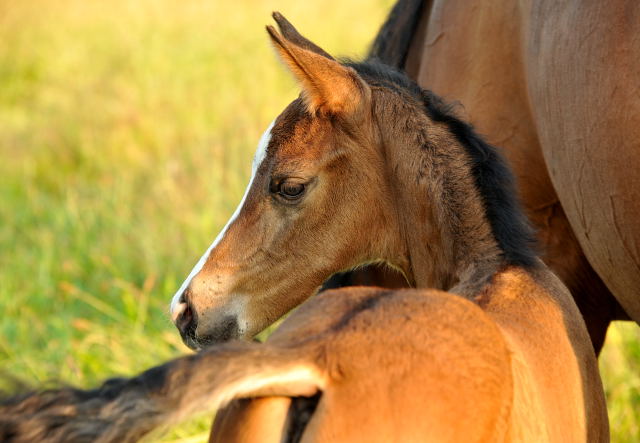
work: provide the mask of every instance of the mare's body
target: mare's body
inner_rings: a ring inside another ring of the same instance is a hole
[[[462,1],[401,0],[373,46],[372,55],[406,70],[410,77],[450,100],[460,100],[465,115],[488,140],[503,147],[518,180],[518,189],[528,215],[537,229],[545,261],[569,288],[586,322],[596,352],[600,352],[610,320],[630,318],[640,322],[640,299],[637,289],[640,285],[640,188],[640,98],[640,3],[626,0],[602,2],[596,0],[559,2],[552,0],[519,2],[486,0]],[[368,276],[384,285],[385,279]]]

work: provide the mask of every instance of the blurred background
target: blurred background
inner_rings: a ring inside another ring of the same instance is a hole
[[[244,190],[257,140],[269,123],[298,93],[297,87],[275,58],[264,30],[272,10],[280,10],[305,34],[331,53],[356,57],[363,55],[394,0],[257,1],[95,0],[0,0],[0,317],[0,391],[21,382],[45,386],[61,382],[88,387],[106,377],[132,374],[187,351],[167,315],[170,298],[236,207]],[[600,361],[608,399],[613,442],[631,442],[640,439],[640,328],[631,323],[612,326]],[[152,440],[167,442],[206,442],[210,418],[199,418]]]

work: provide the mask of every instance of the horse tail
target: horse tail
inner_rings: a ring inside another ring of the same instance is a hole
[[[299,349],[283,348],[253,343],[236,342],[213,347],[198,354],[180,358],[148,370],[134,377],[109,380],[95,390],[85,390],[67,388],[33,393],[0,402],[0,441],[13,443],[38,441],[48,443],[67,442],[133,442],[155,429],[176,422],[193,414],[216,410],[223,407],[233,399],[263,396],[313,396],[324,387],[323,374],[312,355]]]
[[[368,55],[367,59],[375,58],[386,64],[403,70],[412,39],[417,29],[422,13],[423,8],[427,0],[398,0],[389,14],[385,22],[380,29],[373,42]]]

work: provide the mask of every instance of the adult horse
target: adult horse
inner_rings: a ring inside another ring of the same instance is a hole
[[[583,321],[568,291],[530,249],[531,231],[516,199],[511,174],[497,150],[484,142],[438,98],[393,69],[372,61],[340,63],[300,34],[279,13],[274,15],[281,32],[267,28],[277,52],[303,87],[302,97],[293,101],[265,132],[256,155],[252,179],[238,211],[205,255],[172,305],[172,315],[186,342],[193,347],[209,346],[200,353],[153,369],[131,380],[116,380],[93,392],[68,390],[32,395],[1,408],[0,429],[8,438],[95,441],[131,441],[169,418],[243,397],[251,399],[219,415],[213,441],[576,441],[608,441],[607,415],[596,359]],[[374,260],[387,262],[401,270],[409,282],[423,289],[401,290],[353,288],[323,293],[301,306],[264,345],[252,343],[216,343],[235,337],[250,337],[306,298],[332,273]]]
[[[640,155],[640,107],[640,2],[620,0],[522,1],[494,0],[399,0],[374,42],[371,55],[406,71],[417,82],[448,98],[462,101],[467,118],[492,142],[503,146],[518,179],[519,190],[528,214],[538,231],[546,262],[569,288],[586,322],[596,352],[600,352],[609,323],[616,319],[640,320],[640,223]],[[365,280],[385,282],[369,273]]]

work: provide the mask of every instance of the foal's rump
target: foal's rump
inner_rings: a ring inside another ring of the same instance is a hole
[[[308,301],[276,331],[267,344],[299,343],[301,354],[306,347],[320,350],[321,359],[316,363],[322,368],[327,381],[302,433],[302,441],[390,442],[395,441],[502,441],[508,433],[513,388],[511,374],[510,353],[499,329],[478,306],[460,297],[439,291],[411,290],[392,291],[375,288],[350,288],[327,292]],[[289,428],[297,419],[283,410],[289,406],[282,398],[263,398],[235,403],[216,417],[211,441],[240,442],[266,441],[259,436],[246,430],[264,428],[281,430],[287,436],[293,431]],[[263,418],[277,416],[278,423],[260,424]]]

